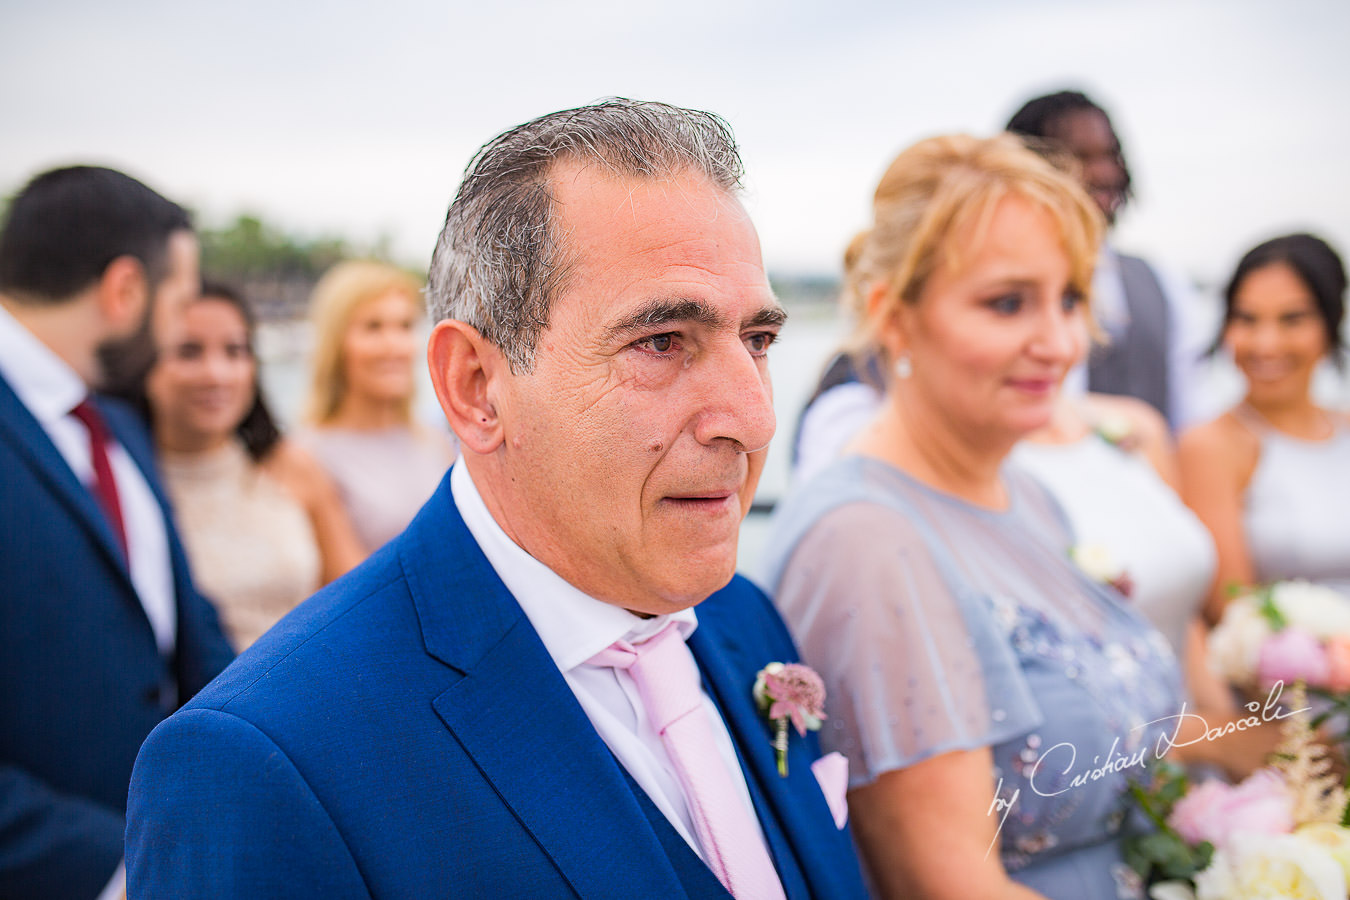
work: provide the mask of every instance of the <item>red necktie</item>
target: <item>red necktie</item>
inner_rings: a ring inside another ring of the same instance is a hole
[[[127,539],[116,485],[106,447],[110,439],[106,424],[96,407],[86,398],[72,410],[72,414],[84,424],[90,434],[90,455],[95,478],[94,492],[117,537],[125,560],[128,555]]]
[[[696,832],[711,870],[736,900],[783,900],[783,888],[754,821],[739,796],[729,770],[717,750],[709,715],[703,707],[698,667],[673,622],[648,640],[635,646],[621,640],[592,657],[589,664],[626,669],[632,677],[653,725],[661,738],[687,796]]]

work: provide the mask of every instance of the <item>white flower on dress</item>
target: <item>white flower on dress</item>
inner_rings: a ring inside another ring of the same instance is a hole
[[[1007,596],[995,594],[990,599],[996,621],[1005,633],[1010,635],[1018,625],[1019,613],[1016,603]]]
[[[1106,645],[1103,649],[1103,654],[1115,679],[1119,681],[1132,683],[1136,681],[1140,673],[1139,661],[1125,646],[1119,643],[1113,642]]]
[[[1077,545],[1072,548],[1070,554],[1074,562],[1090,577],[1099,582],[1108,583],[1125,574],[1123,569],[1104,545],[1095,543]]]
[[[1131,595],[1133,588],[1133,583],[1126,568],[1118,562],[1108,548],[1098,543],[1077,544],[1070,549],[1070,556],[1074,563],[1091,579],[1114,588],[1127,597]]]

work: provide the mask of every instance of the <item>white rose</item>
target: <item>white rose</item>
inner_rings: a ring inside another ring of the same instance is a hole
[[[1350,600],[1333,589],[1303,581],[1278,582],[1272,589],[1275,604],[1290,625],[1298,627],[1322,639],[1335,635],[1350,633]]]
[[[1273,634],[1269,624],[1261,613],[1254,598],[1244,596],[1230,601],[1225,609],[1222,619],[1209,636],[1209,665],[1214,672],[1227,682],[1241,685],[1253,682],[1262,644]]]
[[[1184,882],[1178,881],[1171,881],[1158,883],[1150,887],[1148,895],[1151,900],[1197,900],[1194,890]]]
[[[1196,876],[1197,900],[1261,900],[1278,897],[1287,900],[1346,900],[1346,882],[1339,865],[1331,855],[1315,843],[1295,835],[1265,836],[1236,835],[1227,849],[1216,851],[1210,866]]]
[[[1337,824],[1319,822],[1300,825],[1295,832],[1300,838],[1320,846],[1334,858],[1340,866],[1344,876],[1350,884],[1350,830]]]

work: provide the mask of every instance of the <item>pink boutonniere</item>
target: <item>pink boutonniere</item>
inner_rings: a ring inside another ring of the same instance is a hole
[[[778,772],[782,777],[787,777],[787,753],[788,727],[789,721],[803,738],[808,730],[818,731],[826,717],[824,712],[825,688],[818,674],[808,666],[795,663],[787,664],[771,662],[757,673],[752,695],[756,703],[774,727],[774,742]]]

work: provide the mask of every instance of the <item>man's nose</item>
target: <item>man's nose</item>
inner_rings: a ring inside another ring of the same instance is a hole
[[[745,452],[766,448],[774,433],[777,424],[772,402],[772,388],[766,363],[759,362],[738,339],[736,349],[719,354],[717,360],[702,373],[700,392],[704,398],[704,407],[697,420],[695,434],[700,443],[710,445],[721,439],[734,441]]]

